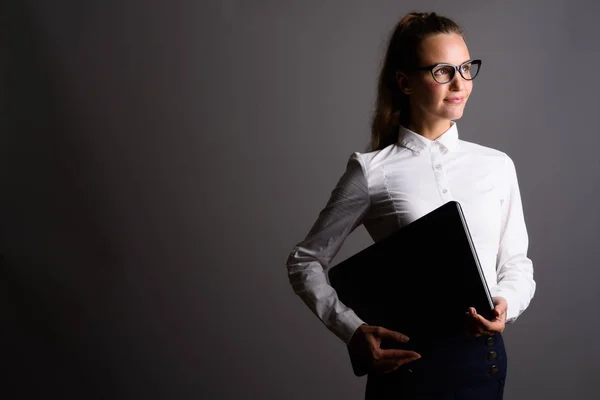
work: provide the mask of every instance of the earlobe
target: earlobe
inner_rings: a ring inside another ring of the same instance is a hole
[[[408,82],[407,78],[405,74],[397,70],[396,75],[396,81],[400,89],[403,93],[407,95],[411,94],[412,91],[408,84]]]

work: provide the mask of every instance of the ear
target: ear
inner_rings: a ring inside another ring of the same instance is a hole
[[[408,77],[404,72],[400,71],[396,71],[396,81],[400,89],[403,93],[407,95],[411,94],[412,90],[410,87],[409,80],[408,82]]]

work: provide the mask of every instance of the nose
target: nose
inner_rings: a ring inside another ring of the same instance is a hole
[[[450,87],[451,90],[456,91],[461,91],[467,83],[468,81],[463,78],[457,70],[452,79],[449,83]]]

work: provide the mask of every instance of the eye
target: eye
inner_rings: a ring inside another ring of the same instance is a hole
[[[451,69],[453,68],[447,66],[441,67],[440,67],[433,71],[436,76],[443,76],[447,74],[451,74],[452,73]]]

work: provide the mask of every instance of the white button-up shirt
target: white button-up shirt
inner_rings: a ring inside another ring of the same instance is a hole
[[[346,169],[307,236],[294,247],[287,261],[288,276],[294,291],[330,330],[347,344],[356,329],[364,322],[353,311],[342,303],[326,279],[326,271],[348,235],[362,223],[373,240],[377,241],[451,200],[455,200],[461,204],[476,250],[492,295],[504,297],[508,303],[507,322],[512,323],[527,308],[535,292],[532,262],[527,256],[528,238],[514,163],[508,155],[500,151],[459,139],[457,126],[454,121],[449,129],[434,142],[401,126],[398,142],[381,150],[364,153],[355,152],[350,156]],[[430,243],[445,239],[432,235]]]

